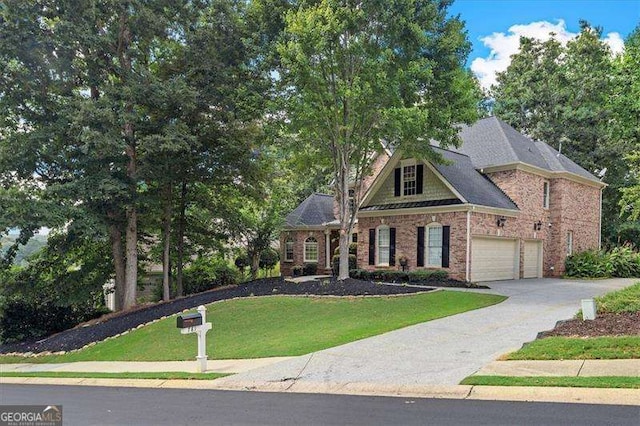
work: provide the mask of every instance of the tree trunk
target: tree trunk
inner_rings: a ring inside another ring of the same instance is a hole
[[[163,231],[162,229],[163,237],[163,301],[170,301],[170,243],[172,211],[172,184],[167,184],[163,191],[164,210],[163,215]]]
[[[125,105],[125,120],[123,126],[123,136],[126,143],[125,151],[129,161],[127,167],[127,177],[129,181],[131,200],[126,212],[127,221],[125,239],[125,256],[126,260],[125,269],[125,287],[123,308],[128,309],[136,304],[137,278],[137,211],[136,207],[137,177],[137,158],[134,125],[130,120],[134,113],[133,103],[129,99]],[[129,78],[132,72],[132,63],[129,50],[131,45],[132,36],[128,20],[128,11],[125,7],[120,16],[120,24],[117,48],[122,79],[125,86],[129,83]]]
[[[125,255],[126,259],[125,270],[125,282],[126,282],[124,294],[123,309],[128,309],[136,305],[137,281],[137,213],[135,206],[132,206],[127,209],[127,225],[125,237]]]
[[[117,224],[111,224],[109,227],[110,240],[115,272],[115,311],[123,310],[124,302],[125,274],[125,267],[124,254],[122,240],[122,232]]]
[[[250,268],[251,278],[252,280],[256,280],[257,278],[258,273],[259,269],[260,253],[259,253],[255,251],[248,251],[248,255],[250,256],[251,264]]]
[[[344,280],[349,278],[349,240],[351,220],[349,210],[349,167],[345,158],[341,162],[336,185],[338,185],[338,202],[340,227],[339,246],[339,263],[338,280]]]
[[[176,276],[177,296],[180,297],[184,295],[183,278],[184,250],[184,238],[186,223],[186,207],[187,183],[183,181],[182,184],[180,198],[180,209],[177,233],[177,255]]]

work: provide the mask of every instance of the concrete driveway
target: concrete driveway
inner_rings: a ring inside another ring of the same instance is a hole
[[[489,307],[408,327],[381,335],[291,359],[265,367],[221,379],[231,385],[244,385],[287,382],[321,386],[341,384],[358,384],[375,386],[398,385],[454,385],[504,353],[520,348],[523,343],[534,340],[538,332],[553,328],[557,321],[573,317],[580,306],[580,299],[594,297],[629,285],[638,280],[616,279],[592,281],[549,279],[529,279],[514,281],[489,282],[490,290],[472,290],[509,296],[505,302]]]

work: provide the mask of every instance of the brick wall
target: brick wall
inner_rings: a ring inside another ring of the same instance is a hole
[[[599,248],[600,230],[600,189],[564,179],[554,179],[551,184],[551,211],[550,226],[551,238],[548,250],[549,257],[545,266],[549,268],[553,267],[553,275],[561,275],[565,270],[564,266],[567,250],[567,234],[570,230],[573,234],[573,253]],[[557,204],[559,208],[555,208]]]
[[[513,236],[521,239],[521,272],[524,255],[524,239],[543,239],[543,276],[558,276],[564,273],[564,264],[567,249],[566,240],[568,230],[573,232],[573,251],[577,252],[592,249],[597,249],[599,244],[599,231],[600,197],[598,188],[561,178],[546,179],[541,176],[520,170],[509,170],[488,175],[519,207],[520,213],[516,219],[508,218],[504,230],[504,236]],[[550,182],[549,209],[543,207],[544,181]],[[538,221],[542,221],[542,230],[533,231],[533,224]],[[477,228],[474,221],[473,233],[483,233],[484,227]]]
[[[324,231],[286,231],[281,233],[280,237],[281,263],[280,268],[282,276],[292,276],[292,267],[298,265],[303,266],[305,262],[303,258],[304,254],[304,242],[307,238],[312,236],[315,237],[318,242],[318,273],[321,274],[325,273],[326,266],[325,263],[325,235]],[[294,250],[293,261],[284,261],[285,251],[285,243],[290,237],[294,242]]]
[[[358,263],[361,268],[370,270],[381,269],[401,269],[397,261],[395,267],[380,267],[368,264],[369,242],[369,229],[376,228],[382,224],[396,228],[396,260],[403,254],[409,258],[408,270],[425,269],[416,267],[417,261],[417,227],[426,226],[431,223],[436,222],[444,226],[450,226],[450,266],[446,269],[453,278],[465,280],[466,248],[466,212],[455,212],[453,213],[440,213],[416,215],[406,215],[370,218],[360,218],[358,225],[359,230],[358,247]]]

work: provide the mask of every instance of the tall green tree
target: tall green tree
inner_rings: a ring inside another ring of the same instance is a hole
[[[141,143],[151,143],[158,136],[165,141],[172,124],[160,128],[148,125],[153,100],[162,99],[169,103],[177,103],[182,93],[167,79],[163,80],[157,69],[167,46],[182,38],[197,18],[199,3],[175,3],[171,1],[136,1],[95,0],[83,2],[70,1],[34,2],[8,1],[2,7],[0,54],[4,70],[0,82],[2,150],[13,154],[3,160],[1,172],[8,182],[14,177],[37,182],[36,186],[45,188],[41,198],[54,200],[79,214],[66,217],[71,226],[107,233],[110,238],[119,308],[127,308],[135,304],[138,267],[138,195],[141,183]]]
[[[405,0],[360,2],[344,0],[301,1],[299,9],[287,13],[284,42],[278,47],[282,59],[281,78],[286,112],[299,142],[314,149],[313,155],[320,161],[331,165],[340,226],[340,258],[339,279],[348,278],[348,246],[357,211],[349,211],[349,187],[360,195],[362,178],[368,173],[373,154],[381,150],[381,141],[385,140],[409,153],[436,158],[427,141],[431,138],[438,139],[445,146],[456,143],[456,132],[452,124],[475,119],[477,100],[472,98],[472,82],[462,67],[469,50],[462,23],[458,18],[447,16],[450,1],[409,1]]]
[[[610,185],[603,191],[603,237],[608,244],[615,242],[621,223],[618,213],[619,189],[626,185],[626,167],[623,158],[630,146],[610,129],[614,120],[611,104],[616,92],[623,89],[616,78],[615,59],[607,44],[601,39],[601,29],[581,20],[581,32],[564,46],[553,38],[546,41],[524,38],[520,39],[520,52],[512,57],[512,62],[506,71],[498,74],[496,86],[492,87],[491,93],[495,100],[494,113],[519,130],[536,139],[542,140],[551,145],[592,173],[606,170],[604,181]]]
[[[640,128],[638,124],[640,120],[640,25],[628,37],[625,41],[625,50],[615,63],[616,67],[615,81],[617,82],[614,95],[610,99],[610,105],[612,112],[611,128],[612,136],[620,146],[628,148],[629,154],[625,157],[626,165],[625,181],[619,187],[622,196],[619,203],[621,208],[621,218],[625,220],[621,226],[619,234],[619,242],[627,242],[632,241],[640,247]]]

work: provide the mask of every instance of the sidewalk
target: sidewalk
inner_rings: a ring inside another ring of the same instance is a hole
[[[10,372],[14,373],[53,372],[118,373],[177,372],[187,372],[192,373],[197,371],[197,364],[195,360],[191,361],[140,362],[121,362],[101,361],[47,364],[30,364],[26,363],[16,364],[0,364],[0,373]],[[271,358],[212,360],[207,360],[207,373],[224,373],[229,374],[240,373],[267,366],[294,358],[292,357],[269,357]]]
[[[248,391],[337,394],[431,398],[520,401],[555,402],[599,404],[640,405],[640,389],[614,389],[502,386],[377,384],[369,383],[303,382],[294,377],[279,381],[248,382],[235,380],[231,376],[213,380],[115,379],[12,377],[0,377],[0,384],[33,384],[128,387]],[[479,370],[476,375],[527,376],[640,376],[640,359],[624,360],[514,361],[495,361]],[[0,372],[103,372],[110,373],[133,372],[173,372],[177,371],[192,372],[196,369],[196,361],[174,362],[85,362],[54,364],[0,364]],[[220,360],[208,361],[208,372],[239,373],[289,360],[293,357],[270,358],[239,360]]]
[[[609,376],[640,377],[640,359],[617,359],[613,360],[553,360],[549,361],[537,360],[495,361],[478,370],[474,375],[493,376],[513,376],[517,377],[534,376],[557,377],[588,377]]]

